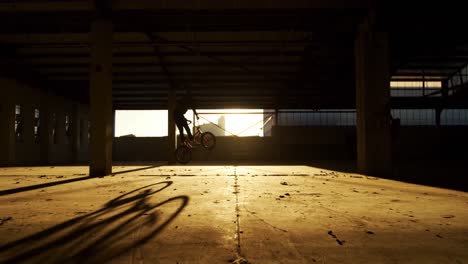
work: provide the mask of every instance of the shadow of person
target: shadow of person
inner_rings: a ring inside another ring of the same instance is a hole
[[[176,196],[157,203],[152,202],[154,195],[172,185],[172,181],[164,181],[139,188],[124,194],[106,203],[101,209],[85,215],[77,217],[27,237],[0,246],[0,263],[103,263],[125,254],[131,250],[147,242],[159,233],[178,216],[187,205],[189,200],[188,196]],[[161,185],[157,190],[152,188]],[[165,214],[160,213],[164,209]]]

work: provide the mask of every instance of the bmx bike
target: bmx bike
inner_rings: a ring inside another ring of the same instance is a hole
[[[215,147],[216,143],[216,138],[213,133],[209,132],[204,132],[200,129],[200,125],[194,126],[193,140],[191,141],[188,136],[185,136],[184,141],[180,146],[176,148],[175,155],[176,161],[182,164],[186,164],[190,162],[192,158],[192,149],[201,146],[205,149],[211,150]],[[188,120],[188,123],[191,124],[191,121]]]

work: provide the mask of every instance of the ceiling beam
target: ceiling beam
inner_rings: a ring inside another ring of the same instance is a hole
[[[67,84],[68,90],[62,90],[63,83],[48,79],[33,68],[23,62],[21,58],[17,55],[14,47],[10,46],[4,46],[0,46],[0,57],[2,58],[0,61],[0,76],[7,78],[14,79],[26,85],[63,96],[72,99],[77,100],[84,103],[88,101],[87,94],[79,91],[83,88],[81,81]]]
[[[313,1],[293,0],[284,1],[282,0],[251,0],[247,1],[229,0],[218,1],[214,2],[210,1],[193,1],[177,0],[165,1],[161,0],[147,1],[121,0],[114,0],[112,8],[116,11],[131,10],[149,11],[176,10],[185,11],[189,10],[193,11],[208,10],[231,10],[235,11],[244,10],[281,10],[288,9],[292,10],[311,9],[366,9],[375,6],[375,1],[367,0],[317,0]],[[52,12],[75,11],[86,11],[95,9],[97,7],[88,1],[73,0],[71,1],[53,1],[15,1],[14,4],[9,2],[4,3],[0,3],[0,12]]]
[[[0,3],[0,13],[17,13],[48,12],[59,12],[82,11],[89,11],[94,9],[94,3],[90,1],[71,0],[71,1],[14,1],[8,1]]]
[[[162,56],[167,57],[171,56],[173,57],[182,56],[189,57],[200,56],[204,57],[223,56],[234,56],[241,57],[245,56],[250,57],[278,56],[290,56],[301,57],[304,53],[301,51],[284,51],[280,52],[276,51],[264,51],[253,50],[249,51],[223,51],[201,52],[194,53],[190,52],[180,52],[170,51],[160,52]],[[80,59],[89,57],[89,52],[83,51],[84,52],[80,52],[68,53],[27,53],[23,52],[18,54],[26,58],[37,59],[52,58],[50,59],[59,58],[64,58],[71,59],[75,58]],[[112,57],[150,57],[154,56],[154,53],[148,52],[144,52],[137,51],[133,52],[114,52]]]
[[[53,61],[47,62],[26,62],[36,68],[61,69],[71,67],[88,67],[89,64],[86,62],[75,61],[73,62],[61,63],[57,61]],[[267,61],[252,60],[244,62],[251,67],[265,67],[269,68],[278,67],[278,68],[285,67],[298,66],[298,62],[276,60],[274,61]],[[165,66],[176,67],[190,67],[196,69],[201,67],[205,67],[215,69],[220,69],[217,63],[205,61],[201,62],[197,61],[173,61],[171,62],[165,62]],[[161,64],[156,62],[114,62],[113,67],[121,69],[128,68],[161,67]]]

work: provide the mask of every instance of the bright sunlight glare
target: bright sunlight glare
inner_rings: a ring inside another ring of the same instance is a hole
[[[264,121],[266,121],[263,109],[228,109],[206,110],[201,109],[196,111],[201,115],[198,123],[201,127],[202,131],[209,131],[218,136],[264,136]],[[167,136],[167,123],[168,121],[167,110],[118,110],[116,113],[115,136],[118,137],[124,136],[147,137],[162,137]],[[188,120],[193,121],[193,113],[190,109],[185,116]]]
[[[160,137],[167,136],[167,128],[168,116],[166,110],[117,110],[115,118],[115,136],[118,137],[129,135],[133,135],[137,137]]]

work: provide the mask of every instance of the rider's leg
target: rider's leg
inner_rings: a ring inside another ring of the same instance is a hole
[[[180,124],[182,123],[176,121],[176,125],[179,131],[180,138],[181,140],[181,144],[184,144],[185,136],[184,138],[184,133],[183,124]]]
[[[188,122],[184,122],[183,126],[186,130],[189,138],[192,142],[193,140],[193,136],[191,132],[188,124],[186,123]]]

